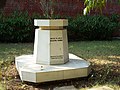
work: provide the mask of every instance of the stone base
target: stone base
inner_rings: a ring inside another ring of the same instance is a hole
[[[69,79],[71,78],[84,77],[88,76],[91,70],[90,67],[90,63],[86,61],[81,58],[77,57],[76,55],[70,54],[69,55],[69,62],[66,63],[61,65],[44,65],[36,64],[33,55],[23,55],[15,58],[15,61],[16,67],[20,75],[21,80],[24,81],[39,83],[40,82],[44,82],[58,80]]]

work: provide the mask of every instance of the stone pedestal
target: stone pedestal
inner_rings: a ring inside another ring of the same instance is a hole
[[[33,55],[23,55],[15,58],[16,67],[20,75],[21,79],[21,80],[26,81],[38,83],[39,82],[43,82],[57,80],[67,79],[79,77],[84,77],[89,75],[90,71],[90,63],[80,58],[75,55],[71,54],[68,53],[68,46],[67,35],[67,31],[64,27],[68,25],[68,22],[69,21],[60,19],[61,20],[41,20],[37,19],[33,21],[35,26],[39,26],[39,29],[36,29],[35,34],[34,50]]]
[[[67,34],[67,30],[63,28],[63,26],[67,26],[68,25],[68,21],[66,20],[34,20],[34,24],[35,26],[39,26],[39,29],[36,29],[35,35],[34,52],[34,56],[36,60],[34,61],[38,64],[43,64],[47,65],[56,64],[63,64],[67,62],[68,62],[69,58],[68,57],[68,47]]]

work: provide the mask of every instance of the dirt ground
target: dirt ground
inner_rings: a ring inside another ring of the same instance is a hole
[[[2,81],[3,87],[7,89],[8,90],[79,90],[77,89],[82,90],[80,89],[86,90],[86,88],[90,88],[97,85],[101,85],[112,84],[113,86],[112,85],[113,90],[114,90],[120,86],[120,81],[117,79],[120,79],[119,76],[120,76],[120,72],[117,71],[116,68],[120,68],[119,64],[114,66],[106,67],[104,64],[103,66],[99,65],[92,65],[92,71],[90,75],[88,77],[80,78],[65,80],[56,81],[41,83],[39,83],[35,84],[37,83],[23,82],[21,81],[17,71],[14,63],[13,63],[11,64],[10,64],[8,68],[7,68],[5,72],[2,72]],[[115,84],[115,88],[114,86],[113,84]],[[112,80],[113,79],[115,80]]]

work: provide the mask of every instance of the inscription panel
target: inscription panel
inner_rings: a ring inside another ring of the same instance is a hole
[[[50,40],[50,58],[52,63],[56,63],[54,62],[59,63],[64,61],[63,47],[63,30],[59,30],[55,31],[56,30],[52,31],[51,29],[51,33],[50,37],[51,35]]]
[[[51,59],[63,59],[63,55],[59,55],[57,56],[51,56]]]
[[[62,41],[63,41],[62,37],[52,37],[51,39],[50,37],[50,42]]]
[[[67,48],[68,50],[67,46],[68,48],[67,39],[66,41],[67,37],[67,30],[60,30],[54,31],[56,30],[51,30],[50,33],[50,63],[53,64],[62,64],[68,61],[68,51]]]

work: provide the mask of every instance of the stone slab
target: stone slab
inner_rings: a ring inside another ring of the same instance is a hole
[[[34,25],[37,26],[68,26],[68,20],[64,19],[34,19]]]
[[[71,78],[84,77],[88,76],[90,72],[90,63],[81,58],[80,58],[77,56],[73,54],[69,54],[69,62],[65,63],[66,64],[56,65],[45,65],[37,64],[36,65],[35,60],[33,55],[23,55],[15,58],[15,61],[16,67],[20,75],[21,80],[23,81],[36,82],[34,83],[44,82],[58,80],[70,79]]]

